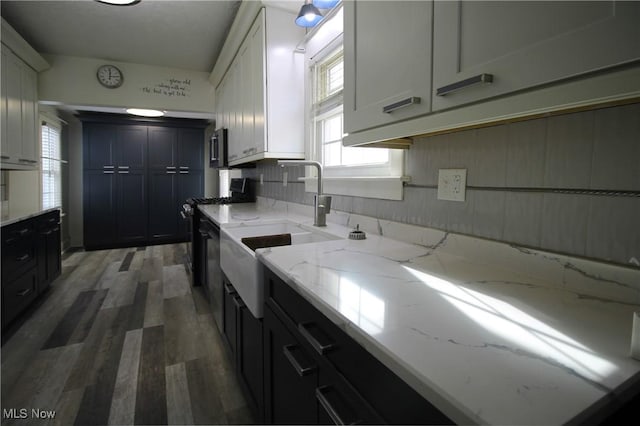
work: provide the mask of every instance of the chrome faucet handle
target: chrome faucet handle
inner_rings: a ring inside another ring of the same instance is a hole
[[[321,195],[320,197],[319,195],[318,203],[319,207],[323,207],[324,212],[325,214],[329,214],[331,210],[332,197],[328,195]]]

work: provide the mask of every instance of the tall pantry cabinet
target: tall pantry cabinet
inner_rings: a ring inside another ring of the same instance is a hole
[[[183,127],[186,123],[178,125],[174,122],[108,122],[83,117],[83,169],[84,243],[86,249],[117,247],[184,241],[188,239],[188,227],[179,214],[181,206],[188,197],[201,197],[203,193],[204,145],[204,126],[199,123],[198,127]]]

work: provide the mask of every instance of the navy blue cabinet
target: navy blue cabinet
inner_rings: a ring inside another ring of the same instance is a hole
[[[84,224],[84,244],[86,249],[94,249],[184,241],[188,240],[188,225],[180,215],[181,206],[188,197],[202,197],[204,192],[204,127],[201,122],[197,127],[187,127],[189,122],[164,121],[142,122],[126,120],[121,117],[97,117],[92,115],[82,117],[84,137],[83,148],[84,172],[83,178]]]

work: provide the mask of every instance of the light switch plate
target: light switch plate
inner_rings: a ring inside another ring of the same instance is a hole
[[[466,177],[467,169],[440,169],[438,179],[438,192],[437,197],[440,200],[455,201],[465,202],[466,184]]]

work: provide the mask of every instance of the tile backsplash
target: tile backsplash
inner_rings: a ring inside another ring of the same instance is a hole
[[[416,139],[405,155],[405,174],[412,178],[406,186],[403,201],[378,200],[359,197],[334,196],[333,209],[501,241],[529,247],[612,262],[640,269],[640,103],[590,110]],[[312,204],[313,194],[304,192],[304,183],[295,180],[304,174],[304,168],[288,168],[288,186],[282,186],[282,169],[270,160],[258,164],[256,169],[243,169],[244,176],[257,179],[263,174],[264,185],[257,184],[257,195],[297,203]],[[437,200],[438,171],[442,168],[467,168],[467,200],[462,203]]]

